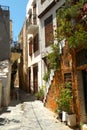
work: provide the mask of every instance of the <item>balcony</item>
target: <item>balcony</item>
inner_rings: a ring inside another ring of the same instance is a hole
[[[38,27],[36,19],[36,14],[33,14],[31,19],[30,17],[28,21],[27,19],[26,25],[27,29],[27,33],[30,34],[36,35],[35,34],[37,33],[38,29]]]
[[[27,32],[29,34],[33,34],[33,35],[37,33],[38,27],[39,26],[35,25],[32,24],[28,27]]]

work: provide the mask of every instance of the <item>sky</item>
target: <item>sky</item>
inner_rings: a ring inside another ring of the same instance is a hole
[[[19,34],[21,30],[25,19],[26,13],[26,8],[28,1],[29,0],[0,0],[0,5],[9,6],[10,10],[10,18],[12,21],[12,27],[13,37],[13,41],[17,41],[18,39],[18,34]]]

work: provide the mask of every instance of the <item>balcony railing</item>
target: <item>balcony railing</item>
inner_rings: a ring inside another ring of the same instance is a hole
[[[31,17],[30,16],[26,22],[27,33],[31,34],[35,34],[33,33],[37,32],[38,25],[37,24],[37,15],[35,14],[34,13]]]
[[[27,24],[26,22],[27,26],[27,27],[31,25],[31,24],[36,25],[37,23],[37,15],[36,14],[32,14],[27,20]]]

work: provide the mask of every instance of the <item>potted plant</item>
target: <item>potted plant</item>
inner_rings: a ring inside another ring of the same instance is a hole
[[[73,99],[71,86],[71,82],[67,82],[63,84],[65,85],[62,87],[61,86],[59,97],[58,95],[57,103],[59,107],[60,109],[61,107],[62,113],[62,121],[65,122],[70,126],[75,126],[76,124],[76,115],[74,114],[73,116],[73,113],[71,103],[72,99]],[[73,122],[72,118],[75,118]]]
[[[70,103],[69,102],[72,96],[71,97],[71,92],[69,88],[64,85],[65,86],[61,86],[60,88],[60,92],[57,100],[58,108],[62,110],[62,121],[65,122],[66,122],[66,114],[69,110],[70,112]]]
[[[67,113],[66,117],[67,121],[67,126],[68,124],[71,128],[72,127],[76,126],[76,115],[73,111],[72,105],[73,99],[72,91],[71,86],[71,82],[67,82],[66,81],[65,86],[67,93],[66,91],[67,95],[67,99],[66,97],[67,103],[68,103],[66,107],[67,107]]]
[[[36,99],[43,101],[44,97],[44,92],[43,88],[38,89],[40,90],[34,95],[38,98]]]
[[[71,127],[77,126],[76,125],[76,114],[74,113],[67,113],[67,125]]]
[[[62,110],[59,108],[58,107],[55,111],[57,114],[57,119],[59,119],[62,123]]]
[[[60,94],[59,95],[57,102],[58,103],[58,107],[62,112],[62,121],[65,122],[66,122],[66,114],[67,110],[66,109],[66,105],[68,108],[67,104],[68,105],[66,101],[65,95],[66,93],[65,94],[65,89],[62,89]]]

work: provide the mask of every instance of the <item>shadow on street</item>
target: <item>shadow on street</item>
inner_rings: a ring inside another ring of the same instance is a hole
[[[35,101],[36,99],[35,95],[34,94],[26,93],[25,91],[18,89],[20,90],[16,90],[18,91],[16,92],[14,97],[11,99],[10,106],[14,106],[20,103],[26,102]]]
[[[15,92],[15,96],[11,98],[11,100],[9,106],[15,106],[19,104],[25,102],[29,102],[37,100],[36,99],[36,98],[33,94],[27,93],[24,91],[19,89],[19,91],[18,89],[16,94]],[[12,111],[8,110],[8,107],[2,107],[0,110],[0,114],[6,113],[10,113]]]

